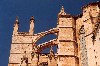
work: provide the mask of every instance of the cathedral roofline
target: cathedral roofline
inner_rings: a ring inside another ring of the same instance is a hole
[[[83,15],[83,13],[82,13],[80,14],[79,14],[75,16],[73,16],[75,20],[76,19],[81,18]]]
[[[88,8],[86,7],[92,6],[99,5],[100,8],[100,1],[96,1],[98,2],[87,3],[89,4],[83,6],[81,9]]]
[[[62,17],[69,18],[73,18],[78,19],[76,18],[81,18],[83,14],[82,13],[74,16],[74,15],[69,14],[65,12],[63,5],[59,13],[58,14],[58,18],[64,18]]]

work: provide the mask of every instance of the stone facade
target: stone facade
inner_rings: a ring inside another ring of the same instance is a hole
[[[87,4],[87,5],[82,7],[83,12],[82,13],[82,14],[76,16],[72,16],[64,11],[64,7],[62,7],[60,12],[58,14],[58,18],[57,27],[44,32],[38,33],[39,34],[34,34],[34,25],[35,21],[33,16],[31,17],[30,22],[30,27],[29,32],[20,32],[18,31],[19,27],[19,22],[17,17],[14,26],[14,28],[12,37],[12,41],[10,53],[9,62],[8,66],[100,66],[100,2],[95,2],[93,3]],[[43,37],[50,34],[54,34],[57,35],[57,38],[41,44],[37,45],[36,42]],[[46,54],[40,52],[43,50],[47,48],[51,46],[50,53],[46,53]],[[52,49],[53,46],[57,46],[57,53],[54,53]]]

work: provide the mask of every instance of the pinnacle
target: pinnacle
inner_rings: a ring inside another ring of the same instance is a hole
[[[64,12],[64,8],[63,5],[60,11],[59,15],[66,15],[65,10]]]
[[[72,16],[64,11],[64,8],[63,5],[58,15],[58,17],[68,17],[66,18],[72,17]]]
[[[64,7],[62,5],[61,11],[64,12]]]
[[[30,21],[33,20],[34,20],[34,16],[31,16]]]
[[[16,16],[16,22],[18,22],[18,16]]]
[[[17,15],[16,18],[15,24],[19,24],[18,17]]]

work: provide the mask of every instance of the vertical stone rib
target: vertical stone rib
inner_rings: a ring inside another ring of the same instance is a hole
[[[85,34],[84,25],[82,25],[82,27],[80,29],[80,52],[81,56],[80,54],[81,62],[81,66],[88,66],[88,62],[87,51],[85,39]]]

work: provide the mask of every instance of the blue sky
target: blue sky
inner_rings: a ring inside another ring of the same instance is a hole
[[[66,12],[72,14],[70,15],[75,15],[80,14],[82,10],[81,9],[82,6],[90,2],[94,2],[99,0],[0,0],[0,66],[9,66],[7,65],[8,63],[8,59],[10,51],[11,41],[12,34],[13,30],[13,25],[15,22],[16,16],[20,17],[19,18],[20,26],[19,31],[27,32],[29,28],[29,20],[31,16],[34,16],[35,20],[35,33],[38,33],[43,31],[48,30],[51,28],[56,27],[57,19],[57,15],[59,12],[61,8],[61,6],[64,6]],[[47,41],[54,38],[56,38],[52,36],[54,35],[50,35],[44,38],[42,38],[44,39],[38,42],[41,43],[45,41]]]

